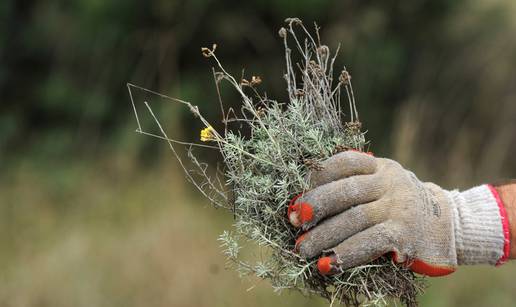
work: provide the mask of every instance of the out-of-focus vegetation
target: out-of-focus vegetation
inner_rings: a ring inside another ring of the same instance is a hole
[[[128,81],[197,103],[203,112],[217,117],[218,106],[209,65],[200,55],[200,47],[218,43],[217,53],[234,74],[244,68],[250,74],[262,76],[264,89],[273,97],[286,97],[281,43],[276,34],[285,17],[298,16],[306,22],[317,21],[322,28],[322,39],[333,47],[342,42],[340,65],[346,64],[353,77],[361,118],[372,141],[371,148],[378,156],[388,156],[399,160],[425,180],[434,181],[448,188],[466,187],[483,182],[512,177],[516,174],[516,18],[516,5],[511,0],[409,1],[384,1],[258,0],[242,2],[226,1],[107,1],[87,0],[65,1],[1,1],[0,5],[0,258],[3,268],[0,277],[0,305],[9,306],[256,306],[268,305],[299,306],[325,305],[320,301],[289,292],[277,297],[266,283],[242,280],[226,269],[215,238],[231,224],[231,215],[210,208],[186,183],[163,143],[134,133],[135,124],[124,84]],[[511,306],[516,299],[514,282],[515,266],[511,263],[497,269],[485,267],[462,268],[450,277],[428,280],[431,286],[422,299],[423,306]],[[169,127],[186,140],[194,140],[199,134],[188,113],[178,109],[166,114]],[[234,96],[224,93],[226,103],[237,105]]]

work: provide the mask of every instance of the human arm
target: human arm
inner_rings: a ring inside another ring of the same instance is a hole
[[[509,228],[510,232],[510,250],[509,259],[516,259],[516,181],[513,181],[502,184],[495,185],[495,188],[499,195],[501,200],[505,207],[508,219]]]

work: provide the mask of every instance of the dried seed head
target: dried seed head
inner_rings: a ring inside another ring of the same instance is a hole
[[[345,85],[349,85],[350,84],[351,76],[348,71],[344,69],[341,73],[339,77],[339,81],[341,82]]]
[[[279,36],[282,38],[286,38],[287,36],[287,30],[283,27],[282,26],[278,32]]]
[[[329,52],[329,50],[328,46],[324,45],[322,45],[317,48],[317,50],[318,54],[322,56],[328,56]]]
[[[353,121],[355,122],[346,122],[345,125],[346,129],[347,129],[353,133],[359,133],[361,129],[362,125],[362,123],[358,121]]]
[[[328,46],[324,45],[319,45],[321,46],[317,47],[317,52],[320,58],[322,63],[326,63],[327,60],[330,54],[330,52]]]
[[[258,85],[262,83],[262,80],[260,76],[252,76],[251,82],[250,82],[252,87],[253,86]]]
[[[210,49],[206,47],[202,47],[201,50],[203,56],[207,58],[211,57],[211,51]]]
[[[266,115],[266,112],[264,108],[260,106],[257,109],[256,113],[259,118],[261,118]]]
[[[262,80],[260,76],[252,76],[251,81],[247,80],[248,79],[242,78],[240,81],[240,85],[243,86],[254,86],[258,85],[262,83]]]
[[[203,56],[207,58],[208,58],[213,56],[215,51],[217,47],[217,44],[214,43],[212,46],[212,49],[210,49],[206,47],[202,47],[201,50]]]
[[[314,74],[315,76],[324,77],[324,72],[320,65],[315,61],[314,60],[310,60],[308,63],[307,67],[308,71]]]

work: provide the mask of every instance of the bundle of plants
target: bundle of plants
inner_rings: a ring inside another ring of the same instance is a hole
[[[318,295],[328,299],[331,303],[344,303],[350,305],[370,304],[381,305],[392,299],[411,305],[416,305],[416,297],[423,287],[423,281],[406,268],[395,264],[387,257],[382,257],[370,263],[346,270],[330,276],[321,275],[317,269],[317,259],[304,259],[295,252],[295,241],[302,231],[291,225],[287,216],[287,208],[292,198],[310,188],[310,171],[320,168],[320,162],[339,152],[352,149],[362,151],[367,144],[358,115],[349,72],[345,69],[333,70],[339,49],[333,54],[328,47],[320,43],[318,28],[311,34],[299,19],[289,18],[279,32],[285,48],[285,78],[288,102],[279,102],[259,92],[258,88],[263,79],[257,76],[236,78],[225,70],[216,54],[216,46],[202,49],[202,54],[215,62],[214,76],[217,86],[226,81],[239,95],[242,107],[225,110],[220,100],[223,117],[223,128],[218,131],[200,113],[197,107],[188,102],[160,95],[187,106],[205,127],[201,132],[202,145],[220,151],[224,166],[213,176],[206,164],[199,161],[194,152],[193,144],[188,145],[188,156],[193,169],[179,155],[176,146],[182,142],[169,138],[149,104],[145,101],[145,106],[159,128],[159,137],[166,140],[183,167],[187,178],[217,207],[227,208],[234,217],[233,227],[222,234],[219,239],[229,263],[242,276],[253,275],[268,280],[276,291],[294,289],[308,295]],[[135,107],[140,133],[150,134],[142,130]],[[132,98],[131,89],[137,87],[129,84],[129,90]]]

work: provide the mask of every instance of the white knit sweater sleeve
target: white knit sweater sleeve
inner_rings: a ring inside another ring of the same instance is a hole
[[[459,265],[470,264],[500,264],[504,262],[508,255],[508,226],[505,211],[497,193],[492,186],[486,185],[482,185],[462,192],[455,191],[451,191],[450,194],[454,208],[454,223],[455,243],[457,255],[457,262]]]

